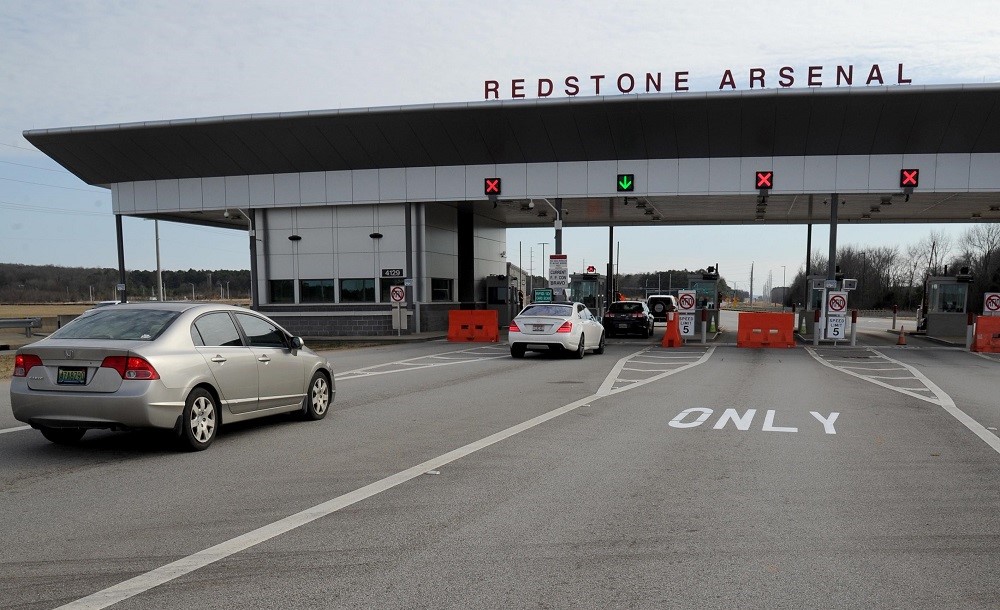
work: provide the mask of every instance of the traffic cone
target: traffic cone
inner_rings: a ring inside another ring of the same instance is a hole
[[[710,322],[708,332],[712,333],[716,333],[717,331],[715,319],[714,317],[710,317]]]
[[[904,328],[901,324],[900,328],[897,342],[896,346],[906,346],[906,341],[904,333]]]

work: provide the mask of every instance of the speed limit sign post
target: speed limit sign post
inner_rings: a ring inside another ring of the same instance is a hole
[[[846,340],[846,323],[847,301],[847,291],[828,291],[825,305],[826,313],[826,338],[836,341],[842,340]]]
[[[677,299],[679,316],[678,318],[681,337],[695,337],[695,331],[696,292],[691,290],[679,290]]]

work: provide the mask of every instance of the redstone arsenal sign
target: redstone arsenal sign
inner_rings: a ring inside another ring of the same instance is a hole
[[[484,80],[484,99],[521,98],[530,97],[545,98],[554,95],[575,96],[581,94],[582,83],[593,84],[593,95],[607,95],[616,91],[621,94],[689,91],[690,71],[677,71],[672,73],[666,73],[666,80],[663,72],[625,73],[614,75],[597,74],[584,77],[571,75],[558,79],[542,78],[534,79],[516,78],[509,81]],[[878,64],[869,66],[840,65],[832,66],[810,66],[797,72],[794,66],[784,66],[770,72],[764,68],[749,68],[748,73],[738,75],[732,70],[724,70],[719,81],[718,90],[736,90],[742,86],[751,89],[771,87],[788,88],[797,84],[812,87],[821,87],[825,85],[842,86],[863,85],[910,84],[912,79],[904,78],[904,64],[898,63],[894,71],[890,67],[887,71]]]

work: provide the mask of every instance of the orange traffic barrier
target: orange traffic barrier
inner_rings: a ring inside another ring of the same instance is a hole
[[[684,344],[680,334],[678,313],[674,312],[667,312],[667,324],[663,339],[661,343],[661,347],[680,347]]]
[[[741,312],[739,316],[737,342],[737,347],[757,347],[786,348],[795,346],[794,329],[794,313],[769,313]]]
[[[977,352],[996,353],[1000,353],[1000,317],[996,316],[977,316],[973,340],[971,347],[971,351]]]
[[[499,342],[498,320],[497,311],[493,310],[449,310],[449,324],[447,340],[454,342]]]
[[[901,325],[900,328],[897,342],[896,346],[903,346],[907,345],[904,332],[904,326]]]

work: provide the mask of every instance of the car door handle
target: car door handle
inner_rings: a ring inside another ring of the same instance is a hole
[[[228,360],[220,355],[216,355],[215,357],[211,358],[211,361],[217,363],[223,363]]]
[[[268,356],[264,355],[263,355],[259,357],[258,356],[258,361],[261,362],[266,363],[271,361],[271,360]]]

